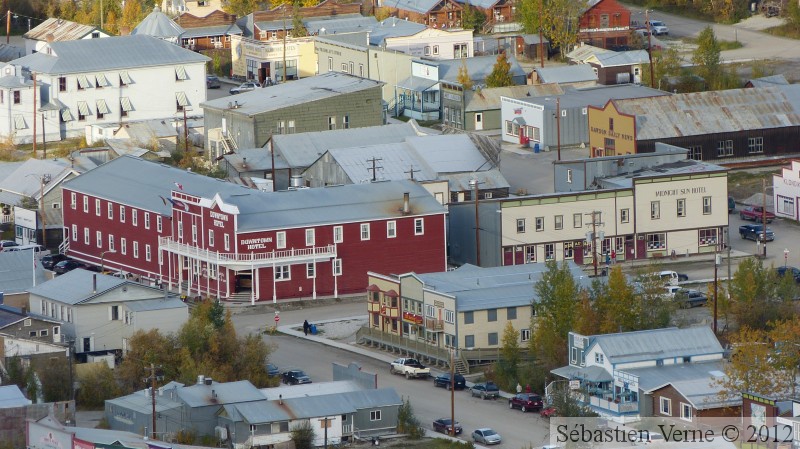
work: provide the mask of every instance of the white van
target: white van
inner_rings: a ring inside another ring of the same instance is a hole
[[[674,271],[662,271],[658,273],[658,274],[661,279],[665,285],[678,285],[679,280],[679,274]]]
[[[35,244],[30,244],[26,245],[22,245],[11,247],[5,248],[5,251],[11,252],[12,251],[23,251],[32,250],[37,254],[45,252],[45,248],[41,245]]]

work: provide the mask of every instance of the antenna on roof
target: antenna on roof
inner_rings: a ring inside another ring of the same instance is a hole
[[[410,179],[413,180],[414,180],[414,174],[415,172],[419,172],[419,170],[415,170],[413,166],[414,165],[411,165],[410,169],[411,170],[403,172],[410,175]]]
[[[383,160],[381,159],[383,158],[373,158],[366,161],[372,163],[372,167],[371,168],[367,168],[368,171],[372,171],[372,180],[373,182],[377,181],[377,170],[380,169],[382,170],[384,168],[381,166],[377,166],[376,163]]]

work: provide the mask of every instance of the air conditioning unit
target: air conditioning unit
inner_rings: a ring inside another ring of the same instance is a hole
[[[221,426],[216,426],[215,429],[215,436],[220,440],[227,440],[228,438],[228,433],[226,428]]]

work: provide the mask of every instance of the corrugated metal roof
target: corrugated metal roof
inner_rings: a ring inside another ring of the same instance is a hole
[[[719,394],[724,388],[718,383],[725,377],[724,373],[727,362],[721,360],[712,362],[694,363],[686,363],[656,367],[633,369],[626,369],[625,372],[639,377],[639,389],[649,393],[668,385],[672,385],[686,399],[696,408],[700,410],[725,406],[733,406],[741,403],[741,397],[724,400],[720,398]]]
[[[485,268],[466,264],[453,271],[415,275],[422,280],[426,288],[456,297],[456,311],[471,311],[505,307],[526,306],[538,301],[534,286],[548,270],[545,263],[532,263],[519,265]],[[589,287],[591,279],[573,262],[569,260],[568,265],[571,273],[579,285]]]
[[[212,198],[218,194],[223,201],[238,207],[239,212],[237,220],[239,232],[255,230],[277,229],[351,221],[358,221],[401,216],[400,210],[404,192],[410,193],[412,214],[419,215],[444,212],[443,208],[425,189],[410,181],[381,182],[368,185],[354,185],[280,192],[261,192],[171,167],[124,155],[65,183],[69,188],[165,215],[171,215],[171,208],[164,204],[160,197],[170,197],[175,182],[181,183],[187,193]]]
[[[790,84],[783,74],[778,74],[749,80],[748,82],[754,87],[768,87],[778,85],[788,85]]]
[[[39,199],[41,188],[40,183],[42,178],[50,178],[50,183],[45,184],[45,192],[49,191],[53,186],[53,182],[57,183],[69,173],[73,170],[60,161],[33,159],[28,159],[6,176],[0,176],[0,190],[4,193],[12,193],[22,195]]]
[[[33,267],[33,255],[32,251],[4,251],[0,253],[0,290],[7,294],[24,292],[35,285],[39,286],[44,284],[47,278],[40,262],[37,262],[35,270]]]
[[[444,0],[396,0],[391,3],[391,7],[403,10],[416,12],[421,13],[426,13]]]
[[[234,417],[237,413],[239,418],[252,425],[265,424],[280,421],[289,421],[295,417],[288,413],[285,406],[281,406],[277,401],[270,401],[265,399],[246,403],[229,404],[225,406],[225,410],[228,411],[232,420],[237,421]]]
[[[354,147],[374,144],[403,142],[407,137],[425,134],[417,129],[412,122],[402,124],[394,124],[379,126],[293,134],[273,135],[272,140],[276,155],[280,154],[285,158],[290,167],[297,168],[308,167],[329,149]]]
[[[129,410],[147,415],[152,414],[152,399],[149,390],[141,390],[134,393],[120,397],[106,400],[107,403],[113,405]],[[156,412],[158,413],[181,408],[181,403],[173,393],[182,387],[182,384],[175,382],[171,382],[158,390],[164,393],[156,395]]]
[[[433,80],[426,78],[415,76],[411,76],[401,81],[397,82],[396,87],[403,89],[406,89],[417,92],[422,92],[427,90],[439,84],[439,80]]]
[[[499,110],[501,106],[501,97],[517,98],[547,96],[559,95],[565,92],[558,83],[552,83],[550,84],[524,85],[492,88],[485,88],[478,90],[470,90],[465,93],[466,112],[494,110]]]
[[[127,70],[135,68],[167,65],[172,66],[181,64],[204,63],[211,59],[200,54],[151,36],[140,35],[136,36],[124,36],[61,42],[53,42],[50,46],[53,51],[52,56],[41,51],[12,61],[14,65],[24,66],[35,72],[50,74],[66,74],[121,70]]]
[[[338,72],[328,72],[321,75],[305,78],[289,83],[284,83],[239,94],[234,97],[230,96],[204,102],[199,105],[204,109],[226,110],[227,113],[252,117],[251,116],[278,110],[286,107],[298,105],[382,86],[385,83]],[[229,105],[235,100],[241,106],[235,109],[230,109]]]
[[[25,49],[17,46],[3,43],[0,46],[0,62],[7,62],[21,57],[25,55]]]
[[[186,29],[180,36],[181,39],[206,37],[207,36],[220,36],[241,35],[242,31],[240,27],[234,23],[235,24],[209,26],[205,27],[199,27]]]
[[[124,280],[116,277],[93,272],[82,269],[75,269],[29,289],[29,293],[62,303],[75,305],[105,293],[124,284],[128,284],[133,288],[153,291],[153,297],[164,296],[160,290]],[[94,283],[95,275],[97,282],[94,290]]]
[[[0,408],[9,408],[20,407],[31,404],[32,402],[24,396],[17,385],[8,385],[6,386],[0,386]]]
[[[647,168],[618,176],[597,179],[599,185],[604,188],[630,188],[633,184],[634,178],[640,178],[657,176],[724,171],[727,169],[717,165],[701,161],[697,161],[689,159],[667,163]]]
[[[641,98],[658,96],[671,95],[671,93],[655,89],[644,86],[632,84],[623,84],[619,85],[601,85],[578,89],[570,87],[565,88],[560,96],[560,105],[555,104],[555,96],[525,97],[518,97],[517,100],[524,101],[533,104],[540,105],[549,110],[555,110],[558,105],[563,109],[576,108],[584,108],[588,106],[602,107],[610,100],[633,98]]]
[[[182,35],[185,31],[182,27],[173,21],[170,17],[163,13],[157,4],[151,12],[131,31],[131,35],[143,35],[155,37],[161,39],[177,38]]]
[[[641,64],[645,64],[649,63],[649,55],[646,50],[632,50],[630,51],[597,53],[587,59],[587,62],[592,62],[596,61],[601,67],[612,67]]]
[[[637,140],[651,140],[678,137],[796,126],[800,126],[800,105],[796,105],[789,101],[782,89],[800,90],[800,85],[788,86],[739,89],[719,91],[700,92],[650,98],[643,98],[614,101],[618,111],[636,116]]]
[[[188,305],[175,296],[171,296],[167,298],[148,299],[133,301],[126,301],[126,307],[134,312],[147,311],[178,309],[188,309]]]
[[[0,87],[9,89],[32,88],[33,84],[33,81],[26,78],[19,76],[11,75],[8,75],[0,77]]]
[[[272,170],[272,156],[268,149],[264,148],[255,148],[253,149],[239,149],[233,154],[224,155],[223,159],[239,173],[263,170]],[[275,169],[286,169],[290,167],[280,154],[276,154],[275,158]]]
[[[346,14],[342,15],[325,17],[308,17],[303,20],[305,26],[309,34],[319,34],[323,35],[355,32],[359,31],[370,30],[377,25],[377,21],[374,16],[369,16],[365,17],[359,14]]]
[[[357,382],[348,380],[344,381],[315,382],[308,384],[292,385],[294,386],[282,385],[277,387],[265,388],[260,389],[261,393],[269,400],[277,400],[281,397],[285,399],[310,396],[328,395],[360,390],[362,388]]]
[[[395,37],[410,36],[418,33],[428,28],[426,25],[406,20],[403,20],[396,17],[390,17],[378,23],[370,29],[369,40],[371,45],[381,45],[385,39]]]
[[[479,182],[481,189],[509,189],[510,185],[498,168],[492,168],[474,172],[469,172],[442,174],[438,175],[440,179],[444,179],[448,181],[449,190],[454,192],[471,190],[470,181],[475,180]]]
[[[539,78],[539,82],[544,83],[571,83],[593,81],[598,81],[598,76],[594,72],[591,66],[583,64],[573,65],[558,67],[535,68]]]
[[[589,348],[595,345],[599,346],[611,364],[619,364],[679,357],[718,354],[722,354],[723,349],[713,332],[707,325],[682,329],[674,328],[668,328],[592,336]]]
[[[613,51],[590,45],[586,44],[582,44],[571,51],[566,55],[567,59],[572,61],[583,62],[590,57],[594,56],[596,54],[611,52]]]
[[[216,405],[233,404],[244,403],[263,400],[265,398],[256,387],[246,380],[222,383],[213,382],[211,385],[192,385],[177,389],[177,396],[188,406],[192,408]]]
[[[578,379],[590,382],[606,382],[613,381],[613,376],[601,366],[592,366],[580,367],[569,365],[551,370],[551,373],[564,378],[571,379]]]
[[[52,35],[53,41],[68,41],[81,39],[99,28],[58,18],[49,18],[24,34],[22,38],[40,41],[48,41],[48,34]]]
[[[438,66],[439,72],[439,79],[446,82],[457,83],[458,71],[462,66],[466,66],[471,79],[478,84],[482,84],[492,71],[497,60],[497,55],[488,55],[486,56],[477,56],[470,58],[447,60],[441,60],[433,62],[427,61]],[[507,59],[510,65],[510,70],[512,77],[525,77],[526,73],[517,60],[513,55],[507,55]]]

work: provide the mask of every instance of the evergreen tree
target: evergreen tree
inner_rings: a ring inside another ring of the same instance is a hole
[[[487,87],[501,87],[512,86],[514,84],[511,72],[511,66],[504,52],[498,55],[492,71],[486,78],[486,83]]]
[[[692,62],[697,66],[698,74],[704,78],[709,89],[714,90],[720,88],[721,72],[721,48],[712,29],[709,25],[700,34],[697,41],[698,46],[694,51],[692,57]]]
[[[303,25],[302,17],[300,13],[300,4],[298,0],[293,3],[292,16],[292,22],[293,28],[291,31],[291,37],[295,38],[308,36],[308,32],[304,24]]]

